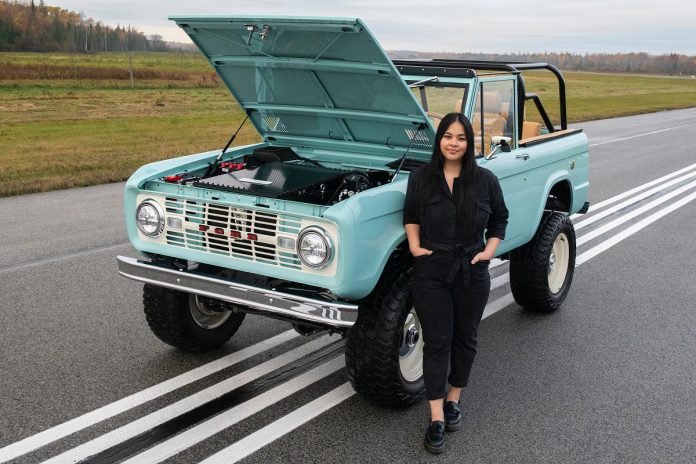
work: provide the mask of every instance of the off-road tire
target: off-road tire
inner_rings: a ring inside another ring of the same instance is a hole
[[[189,351],[200,352],[212,350],[226,343],[240,327],[245,317],[245,312],[234,312],[218,327],[207,329],[196,323],[191,313],[189,294],[145,283],[143,290],[143,300],[144,310],[148,324],[153,333],[162,341],[172,346]],[[234,305],[223,302],[217,302],[230,311],[234,311]]]
[[[385,406],[396,407],[403,407],[411,405],[419,401],[425,393],[425,384],[422,376],[413,382],[406,381],[400,370],[399,353],[405,321],[413,306],[410,290],[412,267],[412,260],[407,267],[397,266],[387,267],[377,288],[360,306],[358,319],[349,332],[346,343],[346,368],[349,380],[356,391],[369,400]]]
[[[565,299],[570,288],[574,273],[576,253],[576,238],[573,225],[569,217],[562,213],[553,212],[544,216],[538,229],[532,241],[510,253],[510,283],[513,296],[518,304],[528,310],[546,313],[554,312],[559,308]],[[550,257],[557,238],[562,233],[567,240],[568,253],[565,278],[557,291],[552,291],[549,281]]]

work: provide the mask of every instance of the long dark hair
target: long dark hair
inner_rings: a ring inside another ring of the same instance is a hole
[[[431,160],[418,179],[418,196],[419,210],[423,212],[428,201],[437,190],[442,188],[435,173],[440,172],[443,176],[444,157],[440,147],[441,141],[445,133],[453,123],[459,122],[463,125],[467,142],[467,147],[463,157],[458,190],[455,199],[458,220],[468,221],[472,219],[475,208],[477,193],[476,189],[478,178],[480,174],[480,169],[475,159],[474,135],[471,123],[462,113],[452,112],[443,117],[436,132]]]

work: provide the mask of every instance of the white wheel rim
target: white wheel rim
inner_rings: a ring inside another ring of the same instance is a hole
[[[420,323],[416,314],[415,309],[412,308],[405,321],[402,332],[399,353],[399,364],[402,377],[408,382],[417,382],[422,376],[422,362],[423,340]]]
[[[217,311],[207,308],[203,301],[199,297],[198,295],[190,294],[189,297],[189,306],[191,315],[195,323],[200,327],[204,329],[211,330],[219,327],[227,321],[232,314],[232,311],[227,310]]]
[[[569,242],[567,237],[564,233],[560,233],[556,238],[553,244],[548,264],[548,283],[551,293],[555,294],[559,292],[564,284],[568,269],[570,251],[569,250]]]

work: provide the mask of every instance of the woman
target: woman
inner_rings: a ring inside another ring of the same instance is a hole
[[[404,210],[404,226],[415,265],[411,290],[415,309],[420,321],[424,338],[423,367],[427,398],[431,408],[431,421],[425,436],[425,448],[432,453],[443,452],[445,430],[454,431],[460,428],[462,419],[459,403],[462,387],[466,386],[476,350],[477,331],[490,291],[489,263],[504,236],[508,215],[498,178],[489,170],[479,167],[475,160],[473,128],[467,118],[460,113],[450,113],[443,117],[437,131],[430,163],[413,171],[409,177]]]

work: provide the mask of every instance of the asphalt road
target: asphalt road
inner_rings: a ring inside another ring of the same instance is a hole
[[[0,438],[0,462],[21,444],[29,446],[13,461],[32,463],[54,458],[56,462],[70,462],[92,456],[88,462],[114,462],[129,458],[139,463],[160,453],[152,462],[198,462],[224,450],[226,463],[253,451],[243,462],[554,462],[696,462],[696,285],[695,201],[677,202],[694,192],[693,178],[680,180],[675,176],[645,188],[643,197],[582,228],[579,224],[619,204],[608,205],[576,220],[579,236],[588,240],[577,248],[584,261],[577,267],[569,298],[555,315],[531,315],[509,301],[504,264],[493,271],[504,283],[492,292],[489,315],[481,324],[478,356],[463,401],[466,422],[459,432],[447,436],[447,452],[435,459],[421,448],[428,415],[426,402],[404,411],[379,408],[344,389],[346,377],[340,366],[340,340],[286,336],[289,324],[249,315],[237,335],[219,352],[191,355],[164,345],[149,332],[142,312],[141,285],[117,276],[116,254],[135,256],[124,236],[122,196],[123,183],[0,199]],[[590,138],[592,163],[590,200],[595,204],[695,164],[696,108],[580,124]],[[230,356],[240,358],[176,388],[164,388],[151,398],[142,399],[143,390]],[[222,400],[184,416],[178,408],[195,394],[204,404],[222,394]],[[279,334],[284,338],[246,358],[238,353]],[[75,419],[96,410],[104,412],[103,420],[91,416]],[[332,360],[337,364],[329,369],[321,363]],[[328,369],[309,379],[316,368]],[[335,390],[334,402],[323,395]],[[637,191],[621,201],[639,198]],[[299,362],[288,361],[296,352]]]

